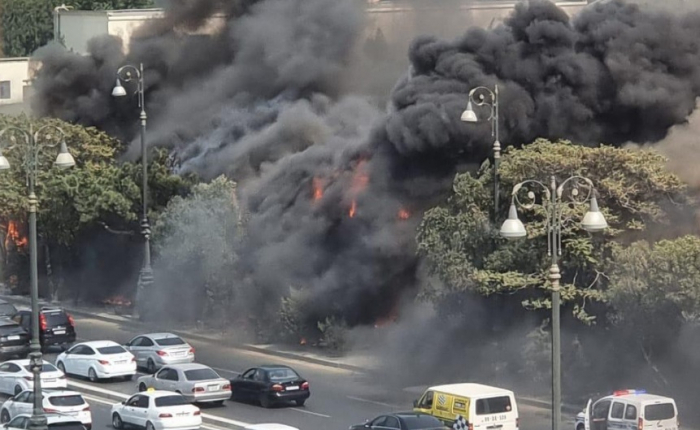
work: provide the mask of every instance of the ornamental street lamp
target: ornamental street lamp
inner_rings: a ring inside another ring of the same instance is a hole
[[[3,137],[8,132],[22,136],[18,146],[14,135],[9,138],[12,143],[6,150],[11,150],[16,147],[22,152],[22,162],[27,178],[28,188],[29,218],[30,272],[30,283],[32,314],[32,337],[30,347],[30,367],[33,374],[34,392],[33,412],[30,419],[29,430],[47,430],[47,422],[43,409],[42,401],[41,372],[43,365],[39,333],[38,274],[37,249],[37,230],[36,219],[38,200],[34,190],[37,173],[40,168],[40,154],[42,149],[59,146],[59,152],[55,161],[54,165],[60,169],[66,169],[75,166],[75,160],[68,151],[65,141],[65,133],[61,128],[51,125],[45,125],[32,134],[31,126],[29,131],[13,126],[8,127],[0,131],[0,170],[7,170],[11,167],[9,162],[2,152]],[[46,138],[44,142],[39,142],[42,137]]]
[[[492,130],[491,136],[494,137],[493,149],[494,165],[494,221],[496,221],[498,215],[499,197],[499,178],[498,171],[500,163],[501,153],[501,147],[499,139],[499,94],[498,85],[495,85],[494,90],[482,86],[472,89],[469,93],[467,106],[461,117],[461,121],[466,122],[475,123],[479,121],[478,117],[473,109],[473,104],[477,106],[487,106],[491,109],[489,115],[485,120],[491,122]],[[487,94],[490,98],[490,102],[485,99]]]
[[[518,193],[525,186],[534,186],[545,194],[541,204],[544,208],[547,216],[546,227],[548,238],[548,254],[551,258],[551,265],[549,271],[549,278],[552,288],[552,430],[559,430],[561,419],[561,377],[560,288],[559,281],[561,277],[557,259],[561,254],[561,243],[562,209],[566,206],[590,203],[589,209],[583,218],[581,225],[583,229],[591,233],[600,232],[607,228],[608,224],[599,209],[592,181],[588,178],[576,175],[570,177],[557,186],[556,178],[552,175],[550,186],[536,180],[526,180],[514,186],[512,193],[512,198],[508,218],[503,224],[499,234],[506,239],[516,239],[525,237],[527,233],[525,227],[518,217],[516,205],[528,209],[535,207],[535,194],[532,190],[526,194],[530,202],[524,203],[519,200]],[[567,186],[570,188],[567,199],[562,198]],[[586,195],[580,196],[580,189],[587,189]]]
[[[145,302],[143,293],[148,293],[153,282],[154,278],[151,262],[150,237],[151,231],[148,216],[148,172],[147,157],[146,134],[147,116],[145,110],[145,90],[144,81],[143,64],[139,64],[138,68],[131,65],[125,65],[118,69],[117,74],[116,84],[112,92],[112,96],[117,97],[123,97],[127,95],[127,92],[121,83],[121,80],[128,83],[135,79],[137,82],[138,105],[141,110],[140,113],[141,129],[140,134],[141,143],[142,181],[142,201],[143,211],[141,223],[141,232],[144,238],[144,256],[143,265],[139,275],[137,290],[137,298],[138,314],[141,319],[144,317],[143,306]]]

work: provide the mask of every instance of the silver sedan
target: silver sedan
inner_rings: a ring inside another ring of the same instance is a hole
[[[193,363],[195,360],[194,348],[178,336],[170,333],[154,333],[140,335],[135,337],[123,346],[136,358],[137,366],[147,369],[148,373],[154,374],[161,367],[168,365],[187,363]]]
[[[142,392],[152,388],[158,390],[174,391],[181,394],[191,402],[195,403],[212,402],[220,405],[231,396],[231,386],[229,381],[219,376],[217,372],[205,365],[194,363],[165,366],[153,375],[147,375],[138,379],[138,389]]]

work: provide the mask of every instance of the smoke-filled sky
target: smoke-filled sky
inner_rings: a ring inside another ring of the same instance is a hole
[[[250,213],[249,244],[242,259],[256,287],[281,295],[292,285],[312,290],[318,316],[336,313],[355,323],[369,322],[387,311],[397,294],[415,284],[414,233],[421,211],[447,192],[456,169],[480,163],[490,154],[490,128],[459,122],[470,87],[498,84],[501,96],[501,141],[505,146],[526,144],[537,137],[564,138],[583,144],[659,141],[693,111],[700,87],[700,15],[694,12],[678,16],[617,1],[597,2],[572,19],[550,2],[540,1],[519,4],[503,25],[491,30],[467,27],[463,36],[449,42],[424,35],[415,39],[409,51],[410,71],[397,79],[386,110],[367,97],[347,92],[348,71],[357,65],[364,23],[363,0],[269,0],[247,1],[176,1],[163,20],[148,21],[132,41],[129,55],[121,55],[121,41],[107,36],[90,41],[89,56],[80,56],[53,45],[35,54],[44,64],[35,85],[35,112],[99,128],[130,141],[138,122],[133,100],[115,100],[110,96],[117,67],[125,63],[145,65],[150,145],[171,148],[182,161],[182,169],[211,178],[223,173],[239,181],[241,195]],[[224,12],[229,18],[222,32],[212,36],[184,36],[182,30],[195,30],[214,12]],[[322,189],[315,197],[314,177]]]

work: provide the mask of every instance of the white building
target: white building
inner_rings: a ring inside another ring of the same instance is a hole
[[[24,105],[29,99],[31,88],[31,82],[37,64],[26,57],[20,57],[18,58],[0,58],[0,113],[11,113],[22,109]]]

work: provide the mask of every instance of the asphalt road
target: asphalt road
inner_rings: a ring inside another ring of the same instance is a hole
[[[411,409],[411,399],[415,396],[400,389],[385,389],[369,376],[341,369],[299,361],[274,357],[258,353],[245,351],[208,342],[188,340],[196,349],[197,361],[215,368],[224,378],[229,378],[251,367],[266,363],[286,364],[291,366],[311,382],[311,397],[304,407],[282,406],[265,409],[256,405],[227,401],[223,407],[202,407],[204,413],[228,420],[223,426],[227,428],[237,428],[231,421],[241,424],[252,424],[275,422],[287,424],[303,430],[347,429],[349,425],[363,422],[367,419],[386,412]],[[80,341],[91,340],[111,340],[122,343],[127,341],[139,333],[132,328],[96,319],[76,318],[76,327]],[[521,430],[551,430],[550,415],[546,410],[519,404]],[[72,376],[68,379],[80,385],[130,396],[137,391],[136,380],[129,382],[102,382],[94,384]],[[99,397],[93,392],[87,399],[93,407],[93,420],[95,429],[111,428],[109,416],[109,408],[97,400],[114,403],[107,394]],[[564,430],[573,429],[573,417],[565,416]],[[56,354],[47,354],[45,358],[54,363]]]

